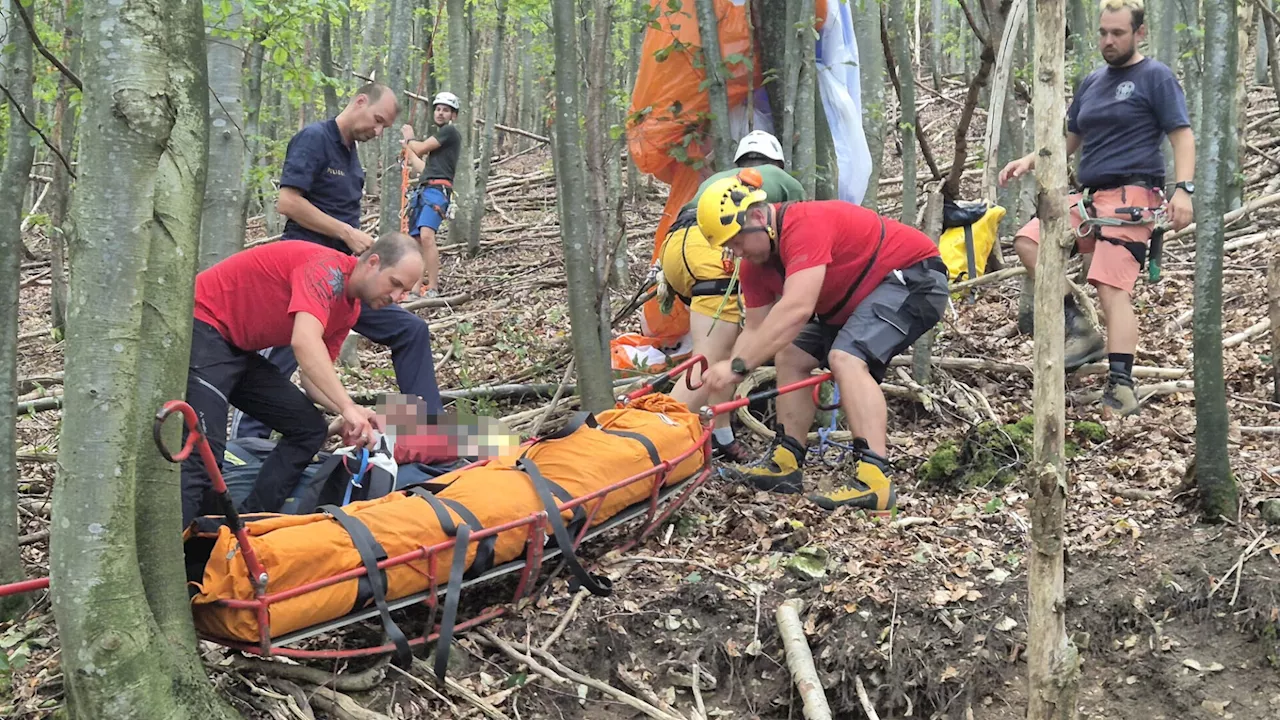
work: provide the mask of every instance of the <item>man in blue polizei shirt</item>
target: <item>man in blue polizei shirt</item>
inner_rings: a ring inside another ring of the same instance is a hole
[[[1065,367],[1070,372],[1107,355],[1110,371],[1102,399],[1104,415],[1130,415],[1138,409],[1132,374],[1139,327],[1131,302],[1135,283],[1146,259],[1153,228],[1152,213],[1133,209],[1159,207],[1164,196],[1173,230],[1189,226],[1193,217],[1195,146],[1182,88],[1169,67],[1137,51],[1146,34],[1143,0],[1100,0],[1099,47],[1107,65],[1095,70],[1081,82],[1068,111],[1066,149],[1068,156],[1081,149],[1077,173],[1081,191],[1068,196],[1077,251],[1093,255],[1087,279],[1095,287],[1106,321],[1106,344],[1081,313],[1070,293],[1065,298],[1067,327]],[[1030,276],[1034,274],[1040,232],[1039,221],[1034,219],[1015,234],[1015,249]],[[1000,173],[1001,185],[1035,168],[1034,153],[1009,163]],[[1167,136],[1174,152],[1173,190],[1167,191],[1161,142]],[[1082,200],[1089,218],[1097,221],[1080,233]]]
[[[395,94],[383,84],[371,83],[360,88],[339,116],[307,125],[289,141],[280,182],[279,212],[288,218],[281,238],[305,240],[357,256],[373,244],[373,238],[359,228],[365,175],[358,156],[356,143],[376,140],[395,120],[400,106]],[[353,330],[372,341],[390,347],[400,392],[423,398],[429,413],[440,414],[443,408],[436,381],[428,325],[423,319],[395,304],[376,309],[364,305]],[[231,437],[269,437],[268,427],[237,410],[233,417]],[[298,366],[290,346],[261,350],[262,354],[288,378]]]

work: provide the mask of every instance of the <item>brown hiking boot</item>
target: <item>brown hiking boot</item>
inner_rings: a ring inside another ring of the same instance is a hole
[[[1085,365],[1093,362],[1097,362],[1106,357],[1106,347],[1104,339],[1091,325],[1086,319],[1081,316],[1077,322],[1068,324],[1064,347],[1064,368],[1068,374],[1073,373]]]
[[[1139,409],[1139,405],[1132,379],[1112,375],[1109,379],[1103,394],[1102,403],[1103,407],[1102,414],[1105,419],[1111,419],[1115,417],[1126,417],[1133,414]]]

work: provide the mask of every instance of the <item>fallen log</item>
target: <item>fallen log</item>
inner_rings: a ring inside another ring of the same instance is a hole
[[[447,307],[451,307],[463,304],[472,299],[469,293],[464,292],[459,294],[445,297],[425,298],[416,299],[408,302],[402,303],[400,306],[406,310],[413,311],[420,309]]]
[[[782,638],[788,667],[794,684],[803,701],[805,720],[831,720],[832,715],[813,661],[812,654],[805,638],[797,607],[798,601],[793,599],[780,604],[775,613],[779,632]]]
[[[1253,211],[1280,203],[1280,193],[1274,193],[1250,201],[1238,209],[1226,213],[1223,217],[1224,224],[1229,224],[1248,214]],[[1193,235],[1197,227],[1196,223],[1192,223],[1180,231],[1176,231],[1166,236],[1165,241],[1167,243]]]

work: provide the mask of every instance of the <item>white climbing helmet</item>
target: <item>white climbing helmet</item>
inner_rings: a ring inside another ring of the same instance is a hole
[[[450,107],[456,111],[460,111],[460,102],[457,96],[450,92],[444,91],[437,94],[432,102],[432,106],[443,105]]]
[[[780,162],[784,161],[783,151],[780,143],[776,137],[769,133],[757,129],[743,137],[739,143],[734,159],[735,164],[743,156],[749,153],[757,153],[769,159]]]

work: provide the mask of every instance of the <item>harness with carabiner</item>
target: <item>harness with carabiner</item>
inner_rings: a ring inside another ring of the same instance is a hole
[[[1116,208],[1114,213],[1128,217],[1098,217],[1094,215],[1093,192],[1101,188],[1084,187],[1075,207],[1082,220],[1075,232],[1077,237],[1082,238],[1092,235],[1097,240],[1121,246],[1128,250],[1138,263],[1140,272],[1145,269],[1149,283],[1156,283],[1160,279],[1162,256],[1162,239],[1169,223],[1167,200],[1160,186],[1154,184],[1148,189],[1159,197],[1159,204],[1154,206],[1127,206]],[[1149,243],[1117,239],[1103,235],[1103,227],[1152,226]]]

